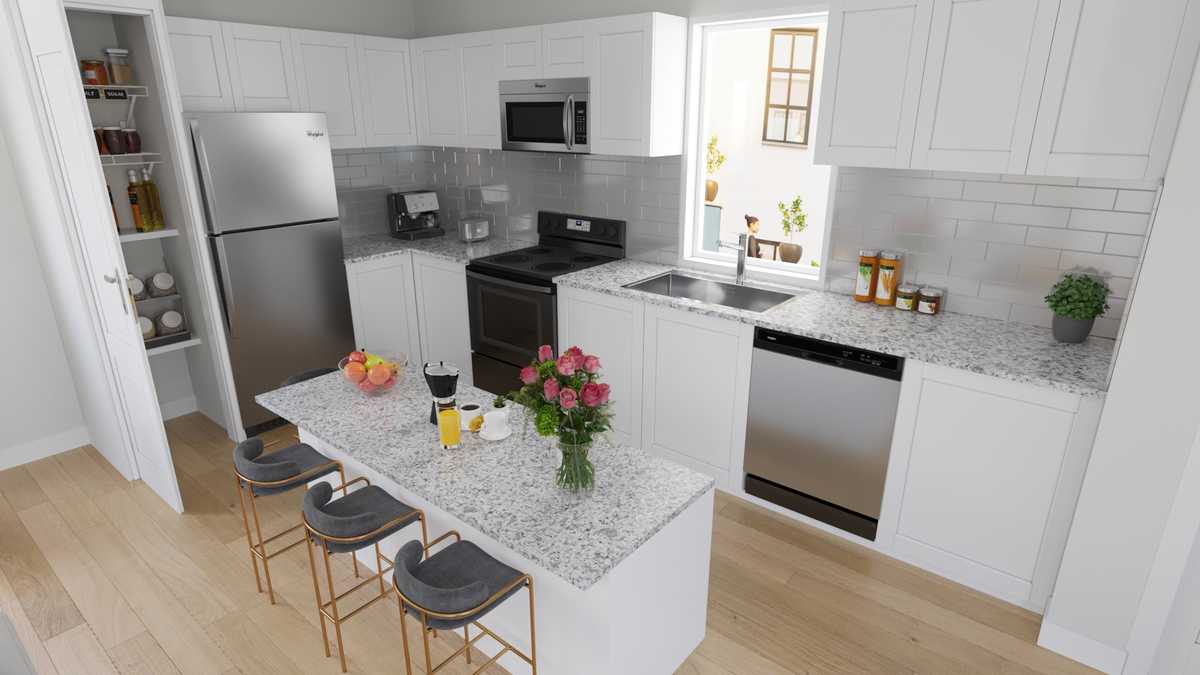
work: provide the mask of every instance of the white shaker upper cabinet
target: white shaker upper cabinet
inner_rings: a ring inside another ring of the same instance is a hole
[[[414,42],[414,97],[418,113],[419,143],[426,145],[449,146],[462,146],[462,85],[459,54],[455,37],[422,38]]]
[[[301,109],[289,29],[280,27],[227,23],[222,23],[223,34],[235,107],[237,111],[248,112],[263,111],[268,112],[297,111]]]
[[[543,34],[541,26],[531,26],[496,31],[492,33],[497,50],[496,74],[499,80],[526,79],[535,79],[543,76],[542,42]]]
[[[641,156],[679,155],[682,147],[687,22],[685,18],[659,13],[649,13],[586,21],[590,47],[587,51],[590,77],[591,151],[598,154]]]
[[[365,136],[360,97],[360,82],[355,36],[348,34],[291,29],[292,48],[299,87],[300,109],[309,112],[326,113],[331,148],[364,147]]]
[[[235,111],[221,23],[214,21],[176,17],[166,17],[172,56],[183,109],[187,111]]]
[[[541,26],[543,71],[541,76],[548,78],[575,77],[584,77],[590,75],[589,42],[588,37],[591,21],[574,21]]]
[[[1021,174],[1025,171],[1059,0],[935,0],[911,164],[912,168]]]
[[[363,125],[366,147],[413,145],[417,143],[417,129],[412,96],[411,53],[409,40],[356,35],[361,92]]]
[[[820,164],[906,168],[910,164],[925,54],[928,41],[933,0],[832,0],[830,9],[824,74],[818,114],[814,158]]]
[[[491,32],[480,32],[456,36],[458,53],[457,59],[461,69],[462,133],[461,144],[474,148],[500,149],[499,104],[497,65],[500,54]]]
[[[1200,7],[1189,7],[1189,0],[1158,0],[1150,4],[1126,0],[1061,0],[1027,171],[1032,174],[1139,179],[1155,179],[1163,177],[1195,60],[1200,33]]]

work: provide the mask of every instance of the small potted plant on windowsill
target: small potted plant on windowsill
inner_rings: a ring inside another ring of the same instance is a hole
[[[705,183],[705,201],[709,203],[713,202],[716,198],[719,187],[718,183],[713,177],[726,160],[726,156],[717,148],[718,138],[716,134],[712,134],[707,144],[706,159],[706,174],[708,178]]]
[[[1106,302],[1110,289],[1103,280],[1089,275],[1068,273],[1056,284],[1044,299],[1054,314],[1052,321],[1052,331],[1056,340],[1066,343],[1079,343],[1084,341],[1090,333],[1096,317],[1103,315],[1109,308]]]
[[[778,209],[781,215],[782,229],[789,241],[779,245],[779,258],[784,262],[797,264],[802,256],[802,246],[791,242],[792,236],[803,232],[806,228],[806,215],[802,208],[802,199],[797,195],[789,205],[784,202],[778,202]]]

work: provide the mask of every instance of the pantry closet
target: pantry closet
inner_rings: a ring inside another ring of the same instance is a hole
[[[42,190],[58,203],[34,210],[34,227],[64,227],[70,251],[39,249],[47,273],[73,274],[91,317],[90,330],[104,358],[105,387],[76,387],[108,398],[119,419],[112,432],[92,441],[129,478],[142,478],[178,511],[182,506],[163,420],[198,411],[226,429],[232,439],[242,437],[212,271],[206,247],[192,155],[175,88],[161,6],[157,0],[67,2],[65,6],[46,0],[0,0],[7,21],[4,30],[22,38],[15,47],[30,89],[39,93],[25,109],[6,105],[5,113],[40,130],[40,143],[26,137],[13,158],[43,164],[50,180],[43,186],[36,171],[22,180],[27,195]],[[57,211],[58,223],[44,217]]]

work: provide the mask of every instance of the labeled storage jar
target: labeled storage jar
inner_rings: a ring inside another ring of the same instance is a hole
[[[118,126],[103,127],[102,134],[104,145],[108,150],[108,154],[117,155],[126,154],[125,136],[123,130],[119,127]]]
[[[901,267],[901,254],[894,251],[883,251],[879,257],[879,269],[874,302],[881,306],[890,306],[894,304],[896,299],[896,292],[899,282]]]
[[[157,320],[155,324],[157,334],[163,336],[177,334],[184,331],[184,322],[182,314],[178,311],[174,310],[169,310],[162,313]]]
[[[110,84],[119,85],[126,85],[133,84],[133,71],[129,59],[129,50],[120,48],[104,48]]]
[[[897,287],[895,295],[895,308],[904,311],[915,311],[919,289],[917,285],[909,283],[902,283]]]
[[[869,302],[874,300],[879,271],[879,251],[870,249],[862,249],[859,253],[859,259],[857,271],[854,298],[857,302]]]
[[[922,287],[919,291],[917,299],[917,311],[924,314],[935,315],[940,313],[943,299],[943,290],[932,287]]]
[[[149,279],[149,293],[151,297],[164,297],[176,294],[176,286],[175,281],[172,275],[166,272],[158,272]]]
[[[85,85],[98,86],[108,85],[108,79],[104,61],[94,59],[82,59],[80,63],[81,74],[82,80]]]

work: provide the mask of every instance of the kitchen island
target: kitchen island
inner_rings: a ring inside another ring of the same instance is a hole
[[[535,579],[539,673],[672,673],[702,640],[705,629],[714,481],[707,476],[633,448],[598,441],[591,455],[596,468],[595,488],[575,495],[555,486],[558,449],[514,416],[512,436],[490,444],[467,432],[458,450],[441,450],[435,426],[429,423],[430,393],[418,371],[410,366],[394,389],[379,397],[367,397],[335,373],[257,396],[256,402],[298,426],[301,440],[344,464],[348,478],[364,476],[405,502],[426,512],[431,539],[452,528],[503,562],[532,575]],[[524,651],[530,646],[525,602],[508,602],[490,614],[484,622]],[[491,394],[460,384],[457,401],[490,405]],[[406,530],[384,542],[386,556],[417,535]],[[529,672],[525,663],[508,654],[499,662],[512,673]],[[499,646],[485,638],[476,645],[491,655]],[[363,555],[363,563],[373,568],[372,556]]]

